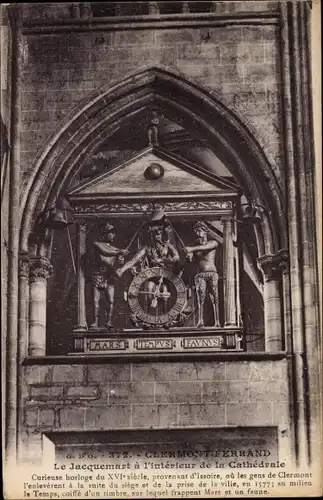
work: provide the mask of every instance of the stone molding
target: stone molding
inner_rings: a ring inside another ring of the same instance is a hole
[[[98,213],[96,212],[105,213],[127,213],[132,212],[145,213],[154,210],[156,204],[152,202],[148,203],[119,203],[81,204],[74,207],[75,213]],[[160,204],[166,212],[186,211],[193,212],[204,210],[221,210],[230,209],[234,206],[232,201],[195,201],[178,202],[169,202]]]
[[[132,29],[153,28],[162,26],[168,28],[181,27],[195,27],[226,26],[229,21],[231,25],[239,25],[244,22],[252,20],[253,24],[259,25],[268,25],[276,26],[279,22],[278,12],[275,10],[253,12],[251,9],[247,12],[220,12],[218,13],[213,11],[200,13],[204,15],[196,19],[196,13],[190,12],[186,12],[170,14],[160,14],[157,10],[149,12],[149,15],[140,15],[132,17],[121,15],[104,17],[98,16],[93,16],[89,10],[83,8],[82,11],[77,7],[71,12],[72,16],[65,23],[63,18],[53,19],[52,21],[42,22],[41,33],[69,32],[72,26],[78,30],[87,31],[91,31],[102,30],[102,26],[106,26],[113,29],[126,29],[131,21]],[[39,20],[34,20],[24,19],[23,28],[24,35],[40,33]]]

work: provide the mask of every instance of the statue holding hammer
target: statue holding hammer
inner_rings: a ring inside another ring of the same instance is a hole
[[[214,239],[209,238],[209,234],[210,232],[207,225],[203,221],[198,221],[194,226],[194,231],[197,236],[197,246],[186,246],[185,249],[188,260],[190,261],[194,260],[197,265],[198,271],[194,278],[195,285],[198,304],[198,320],[197,327],[204,327],[204,304],[208,292],[212,303],[214,319],[214,326],[220,326],[219,319],[219,306],[218,283],[218,274],[215,263],[215,255],[218,242]]]

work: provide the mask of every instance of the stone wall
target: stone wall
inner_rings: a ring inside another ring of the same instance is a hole
[[[40,459],[39,447],[41,442],[41,433],[51,431],[78,431],[146,428],[147,429],[212,426],[219,427],[268,425],[289,426],[289,393],[287,373],[287,361],[214,361],[192,362],[161,362],[138,363],[53,365],[24,367],[22,416],[24,429],[23,439],[27,454]]]
[[[279,28],[277,24],[224,26],[168,28],[166,23],[164,27],[139,29],[90,31],[58,32],[47,34],[25,34],[25,39],[22,108],[22,165],[25,183],[36,156],[52,134],[62,126],[65,118],[82,99],[91,95],[100,87],[115,84],[130,74],[148,66],[163,66],[174,72],[179,72],[203,87],[216,92],[226,105],[240,114],[245,124],[251,129],[263,148],[282,186],[284,181],[283,176],[281,133],[281,84],[280,67]]]
[[[64,121],[81,100],[94,94],[100,87],[112,85],[147,66],[162,66],[171,71],[178,72],[205,88],[216,93],[227,106],[238,113],[263,148],[282,187],[284,186],[284,169],[282,153],[281,90],[279,28],[277,23],[252,25],[234,23],[236,25],[200,27],[148,27],[140,29],[89,31],[58,31],[48,34],[24,32],[24,70],[23,74],[21,152],[22,184],[26,184],[33,169],[35,160],[52,134],[64,125]],[[126,428],[154,428],[219,426],[289,425],[289,396],[287,361],[216,361],[194,362],[111,364],[75,364],[31,365],[22,367],[23,388],[20,409],[20,427],[25,459],[29,461],[41,457],[42,435],[45,431],[103,430]],[[65,4],[51,4],[50,8],[38,4],[34,19],[25,4],[25,21],[52,21],[68,15]],[[246,2],[219,2],[219,12],[234,13],[244,10]],[[277,8],[277,2],[254,2],[257,10]]]

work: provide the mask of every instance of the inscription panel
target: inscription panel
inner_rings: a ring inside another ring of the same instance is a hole
[[[171,469],[180,472],[193,472],[202,468],[202,472],[221,471],[224,467],[240,468],[243,461],[247,461],[250,467],[261,462],[272,463],[279,459],[278,446],[278,433],[276,427],[246,427],[237,429],[228,427],[215,429],[180,429],[129,431],[117,431],[101,432],[99,436],[89,433],[74,432],[67,434],[49,433],[48,437],[55,444],[55,460],[60,463],[68,463],[70,470],[77,472],[77,463],[109,463],[108,472],[119,472],[125,469],[124,463],[129,463],[126,469],[144,473],[151,471],[170,474]],[[163,467],[161,462],[168,463],[170,467]]]
[[[100,354],[109,354],[113,355],[118,354],[122,355],[152,353],[169,352],[169,353],[188,352],[214,352],[222,350],[241,350],[240,345],[241,339],[237,331],[225,332],[225,335],[191,336],[180,335],[176,336],[161,336],[157,335],[152,337],[138,337],[117,339],[108,337],[104,338],[96,338],[84,336],[83,339],[75,338],[74,343],[75,352],[83,352],[91,355]]]

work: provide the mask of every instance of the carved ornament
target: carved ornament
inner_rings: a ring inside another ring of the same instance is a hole
[[[276,280],[280,279],[282,273],[288,272],[289,266],[288,251],[282,248],[277,254],[273,255],[265,255],[259,258],[258,259],[258,263],[263,273],[266,282],[267,281]]]
[[[35,281],[39,279],[43,279],[45,280],[49,279],[53,271],[53,267],[50,263],[48,259],[40,257],[39,258],[35,258],[31,259],[30,272],[30,279],[31,281]]]
[[[281,249],[278,253],[280,260],[280,267],[283,274],[287,274],[289,271],[289,255],[288,250],[284,249]]]
[[[19,258],[19,277],[25,278],[28,279],[29,277],[29,262],[28,258],[24,256]]]
[[[111,204],[106,203],[102,204],[97,204],[77,205],[74,209],[76,213],[130,213],[142,213],[154,210],[156,207],[156,203],[123,203]],[[195,201],[173,202],[169,202],[161,205],[166,212],[188,211],[191,212],[206,210],[214,210],[229,209],[233,207],[233,202],[226,200],[224,201]]]

